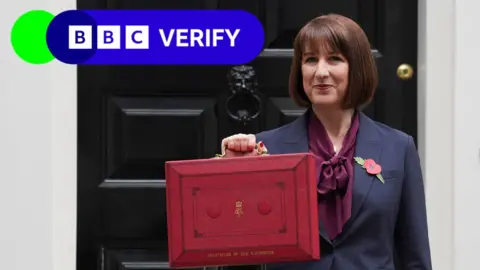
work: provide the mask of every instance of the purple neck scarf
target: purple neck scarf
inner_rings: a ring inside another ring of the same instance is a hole
[[[344,139],[340,152],[336,155],[332,144],[324,127],[312,111],[308,127],[309,143],[309,149],[317,158],[317,170],[318,176],[317,183],[317,187],[319,198],[319,218],[327,231],[329,236],[332,240],[338,236],[342,231],[344,225],[351,216],[352,200],[353,174],[354,172],[353,168],[356,138],[359,127],[358,113],[355,113],[352,119],[351,125]]]

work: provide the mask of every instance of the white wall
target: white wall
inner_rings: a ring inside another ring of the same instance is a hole
[[[480,8],[480,2],[473,0],[420,0],[419,5],[419,101],[420,120],[419,124],[421,144],[426,146],[420,150],[424,167],[427,189],[428,210],[434,270],[451,270],[478,269],[478,256],[476,252],[480,238],[480,220],[477,213],[480,202],[480,120],[480,106],[475,104],[480,102],[480,78],[477,65],[480,60],[480,35],[478,31],[480,24],[480,17],[477,12]]]
[[[478,211],[480,204],[480,94],[480,77],[479,73],[480,53],[480,17],[478,13],[480,9],[480,2],[472,0],[457,0],[455,7],[456,24],[455,29],[455,48],[454,111],[454,177],[454,228],[455,266],[459,269],[469,269],[478,268],[478,246],[480,242],[480,219],[478,215]]]
[[[7,38],[1,38],[0,48],[3,53],[0,59],[0,103],[1,107],[0,118],[0,169],[2,184],[0,190],[0,257],[4,269],[75,270],[76,178],[76,77],[75,68],[57,63],[40,66],[32,66],[21,62],[13,53]],[[419,109],[419,129],[422,148],[420,150],[425,173],[434,270],[454,270],[474,269],[478,267],[476,249],[480,236],[476,229],[480,227],[480,220],[474,214],[480,204],[480,122],[476,116],[480,116],[480,107],[473,102],[480,102],[480,78],[476,64],[480,61],[480,34],[474,32],[480,27],[480,17],[476,14],[480,7],[480,2],[472,0],[419,0],[419,7]],[[19,14],[31,9],[43,9],[55,12],[76,7],[73,0],[19,0],[1,2],[0,30],[3,37],[8,37],[11,25]]]
[[[75,270],[76,184],[76,67],[53,63],[43,66],[33,66],[22,62],[14,54],[9,42],[10,29],[16,18],[26,11],[33,9],[42,9],[55,13],[65,9],[75,9],[75,0],[19,0],[17,1],[0,1],[0,49],[2,53],[0,57],[0,175],[0,258],[2,269],[21,270],[33,269],[40,270]]]
[[[453,185],[452,180],[454,175],[453,152],[454,137],[453,124],[455,117],[453,113],[454,83],[455,76],[454,61],[455,46],[454,42],[455,18],[455,0],[419,0],[419,6],[418,57],[419,123],[419,150],[422,161],[426,186],[427,207],[433,266],[434,270],[444,270],[463,269],[454,267],[453,247]]]

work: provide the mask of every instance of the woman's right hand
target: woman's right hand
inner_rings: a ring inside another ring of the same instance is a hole
[[[237,134],[224,138],[222,141],[222,149],[225,149],[225,153],[224,157],[234,157],[255,156],[260,155],[256,148],[256,144],[257,144],[255,135],[251,134]]]

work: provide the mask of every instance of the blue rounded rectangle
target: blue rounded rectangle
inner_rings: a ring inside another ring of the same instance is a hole
[[[253,14],[240,10],[91,10],[83,11],[76,10],[55,18],[47,34],[47,41],[52,52],[60,61],[73,64],[99,65],[108,64],[150,64],[173,65],[220,65],[224,64],[237,65],[249,62],[259,55],[264,45],[264,33],[263,26]]]

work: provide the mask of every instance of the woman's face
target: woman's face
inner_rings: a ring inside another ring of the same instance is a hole
[[[331,52],[329,49],[320,49],[317,51],[312,51],[306,50],[306,53],[302,57],[302,64],[301,68],[303,79],[303,86],[307,96],[309,98],[313,105],[330,106],[340,106],[343,102],[348,86],[349,64],[344,56],[340,54]]]

